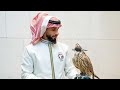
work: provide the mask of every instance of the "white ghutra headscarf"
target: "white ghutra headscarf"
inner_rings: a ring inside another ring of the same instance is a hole
[[[43,12],[42,13],[38,13],[33,19],[30,25],[30,27],[32,35],[32,39],[31,43],[34,45],[40,41],[41,39],[41,38],[45,32],[47,28],[55,27],[60,28],[62,26],[60,20],[54,16],[49,16],[47,13]]]

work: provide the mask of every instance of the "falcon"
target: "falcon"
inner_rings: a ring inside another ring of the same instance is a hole
[[[72,59],[73,63],[76,68],[80,70],[81,74],[80,72],[80,75],[85,76],[86,75],[90,77],[92,77],[92,79],[95,79],[95,77],[98,79],[100,79],[94,72],[92,63],[91,62],[90,58],[86,55],[85,51],[88,51],[84,49],[82,49],[82,48],[78,43],[74,46],[76,47],[73,49],[75,52],[75,53]]]

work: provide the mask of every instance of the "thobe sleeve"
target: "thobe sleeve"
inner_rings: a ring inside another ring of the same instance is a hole
[[[41,77],[38,77],[33,74],[33,70],[34,66],[33,67],[33,62],[32,58],[27,49],[26,47],[24,50],[21,66],[21,72],[22,70],[21,74],[21,78],[24,79],[41,79]]]
[[[67,49],[66,55],[66,59],[65,68],[65,72],[66,76],[70,79],[74,79],[75,78],[78,73],[79,75],[79,73],[73,64],[72,60],[71,60],[69,51]]]

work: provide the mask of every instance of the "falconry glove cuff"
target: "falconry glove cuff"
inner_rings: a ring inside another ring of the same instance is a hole
[[[91,79],[89,76],[85,75],[84,76],[82,75],[78,75],[73,79]]]

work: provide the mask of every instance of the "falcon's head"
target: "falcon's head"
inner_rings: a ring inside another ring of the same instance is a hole
[[[74,49],[71,49],[78,52],[86,51],[88,50],[82,49],[82,48],[78,43],[76,44]]]

